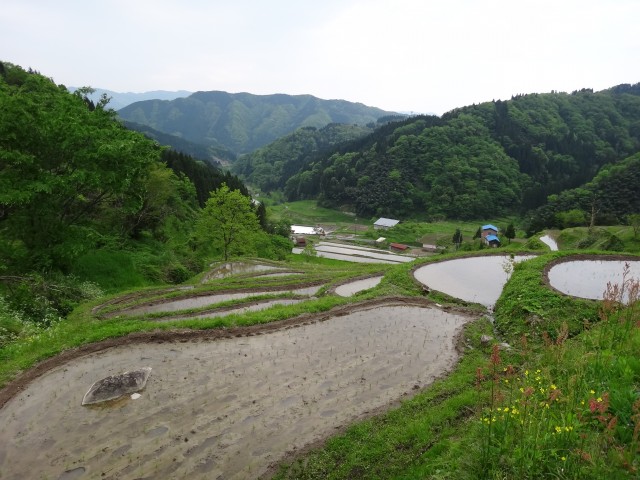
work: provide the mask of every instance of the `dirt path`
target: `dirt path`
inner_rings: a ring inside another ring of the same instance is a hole
[[[455,335],[471,317],[430,308],[420,299],[387,299],[312,317],[307,316],[273,325],[231,331],[174,333],[157,336],[146,334],[127,338],[125,346],[88,346],[75,353],[51,360],[3,391],[18,391],[0,411],[0,476],[3,480],[31,478],[90,478],[121,479],[146,478],[233,479],[259,477],[285,455],[328,436],[352,421],[371,414],[425,386],[451,368],[458,356],[455,347]],[[134,400],[128,397],[103,406],[81,407],[82,396],[94,381],[145,365],[153,369],[141,398]],[[211,340],[197,339],[197,333],[215,338]],[[171,340],[163,343],[137,343]]]

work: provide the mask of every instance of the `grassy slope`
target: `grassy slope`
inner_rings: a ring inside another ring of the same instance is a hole
[[[637,392],[640,385],[640,363],[636,355],[640,340],[640,331],[637,327],[638,311],[627,311],[625,324],[610,311],[604,323],[597,323],[602,314],[598,302],[576,301],[550,291],[541,281],[543,266],[562,254],[550,254],[518,265],[496,308],[495,330],[514,348],[499,353],[499,361],[492,363],[491,346],[480,343],[482,333],[496,335],[488,321],[475,322],[466,329],[467,352],[454,372],[422,393],[388,413],[354,426],[296,462],[283,466],[277,478],[404,478],[636,478],[640,400]],[[591,401],[597,407],[609,401],[605,425],[590,410]],[[515,404],[522,425],[503,412],[506,406],[512,411]],[[622,425],[606,430],[614,415]],[[555,404],[545,407],[554,391],[559,394]],[[525,393],[532,384],[536,389],[531,398],[524,398]],[[532,314],[539,320],[532,326]],[[487,420],[495,427],[488,431]],[[529,452],[541,452],[538,458]]]
[[[636,312],[629,312],[627,322],[612,321],[615,311],[605,315],[606,323],[598,323],[602,315],[596,303],[569,299],[547,289],[541,279],[544,265],[565,253],[552,253],[518,265],[496,308],[495,325],[486,320],[477,321],[467,327],[464,335],[465,355],[451,374],[389,412],[352,426],[320,448],[281,468],[278,478],[546,478],[553,476],[570,478],[628,478],[638,466],[633,454],[638,445],[632,429],[640,423],[640,407],[633,406],[640,389],[640,365],[636,353],[640,348]],[[307,311],[325,311],[337,305],[383,295],[420,295],[421,291],[411,278],[409,265],[385,267],[385,277],[379,286],[352,299],[326,297],[297,305],[276,307],[267,311],[207,320],[160,324],[144,318],[97,320],[90,313],[95,303],[82,305],[65,321],[42,333],[33,335],[0,349],[0,388],[21,371],[41,360],[73,347],[132,332],[181,327],[198,329],[268,322],[291,317]],[[511,378],[511,385],[524,381],[523,371],[538,371],[547,384],[557,385],[563,392],[563,403],[574,410],[554,410],[555,417],[531,417],[531,425],[559,426],[580,429],[579,444],[558,445],[548,430],[514,434],[500,417],[495,420],[502,428],[488,433],[482,420],[494,416],[499,404],[490,387],[499,384],[506,396],[511,390],[502,382]],[[308,272],[308,278],[324,278],[333,283],[371,272],[380,267],[351,264],[294,255],[284,266]],[[621,425],[609,431],[583,411],[582,420],[576,421],[575,407],[582,402],[596,402],[604,394]],[[344,222],[343,214],[314,208],[307,203],[293,208],[296,223]],[[491,346],[481,343],[481,335],[492,335],[515,346],[510,352],[502,352],[501,364],[491,362]],[[541,448],[548,456],[536,460],[545,468],[537,470],[526,455],[512,448],[520,441],[523,452]],[[455,224],[444,223],[427,226],[433,233],[447,234]],[[618,227],[616,233],[628,246],[635,242],[626,227]],[[262,281],[245,278],[241,283],[243,287],[261,286]],[[223,280],[213,285],[217,288],[234,288],[234,280]],[[514,377],[505,377],[499,370],[509,364],[513,366]],[[442,303],[452,300],[433,292],[432,299]],[[474,223],[463,228],[475,234]],[[408,231],[413,235],[416,227],[409,225]],[[521,475],[525,466],[531,475]],[[569,413],[573,423],[565,423]],[[478,381],[478,371],[485,377]]]

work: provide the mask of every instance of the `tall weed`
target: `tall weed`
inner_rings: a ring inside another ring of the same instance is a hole
[[[490,391],[490,402],[482,411],[476,433],[481,449],[475,466],[478,478],[517,478],[521,479],[548,478],[637,478],[640,471],[640,360],[637,356],[640,344],[640,319],[637,308],[640,298],[640,281],[629,278],[627,265],[622,285],[608,285],[599,311],[600,322],[579,336],[569,340],[569,330],[565,322],[556,332],[545,332],[543,345],[536,350],[521,347],[521,362],[516,366],[502,363],[497,344],[486,367],[477,371],[477,388]]]

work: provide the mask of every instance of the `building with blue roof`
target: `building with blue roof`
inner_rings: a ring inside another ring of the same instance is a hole
[[[499,230],[496,226],[489,224],[482,226],[481,230],[481,237],[484,242],[489,246],[496,247],[500,246],[500,240],[497,235]]]

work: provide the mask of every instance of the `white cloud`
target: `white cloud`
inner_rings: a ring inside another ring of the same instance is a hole
[[[456,107],[523,93],[571,90],[587,87],[597,89],[640,81],[639,43],[635,22],[640,16],[640,2],[633,0],[537,0],[449,0],[333,0],[322,2],[299,0],[237,0],[233,2],[196,0],[107,0],[92,2],[73,0],[4,0],[0,15],[0,43],[5,46],[3,60],[34,68],[66,85],[88,85],[122,91],[166,89],[246,91],[257,94],[278,93],[311,94],[324,98],[341,98],[391,110],[443,112]]]

